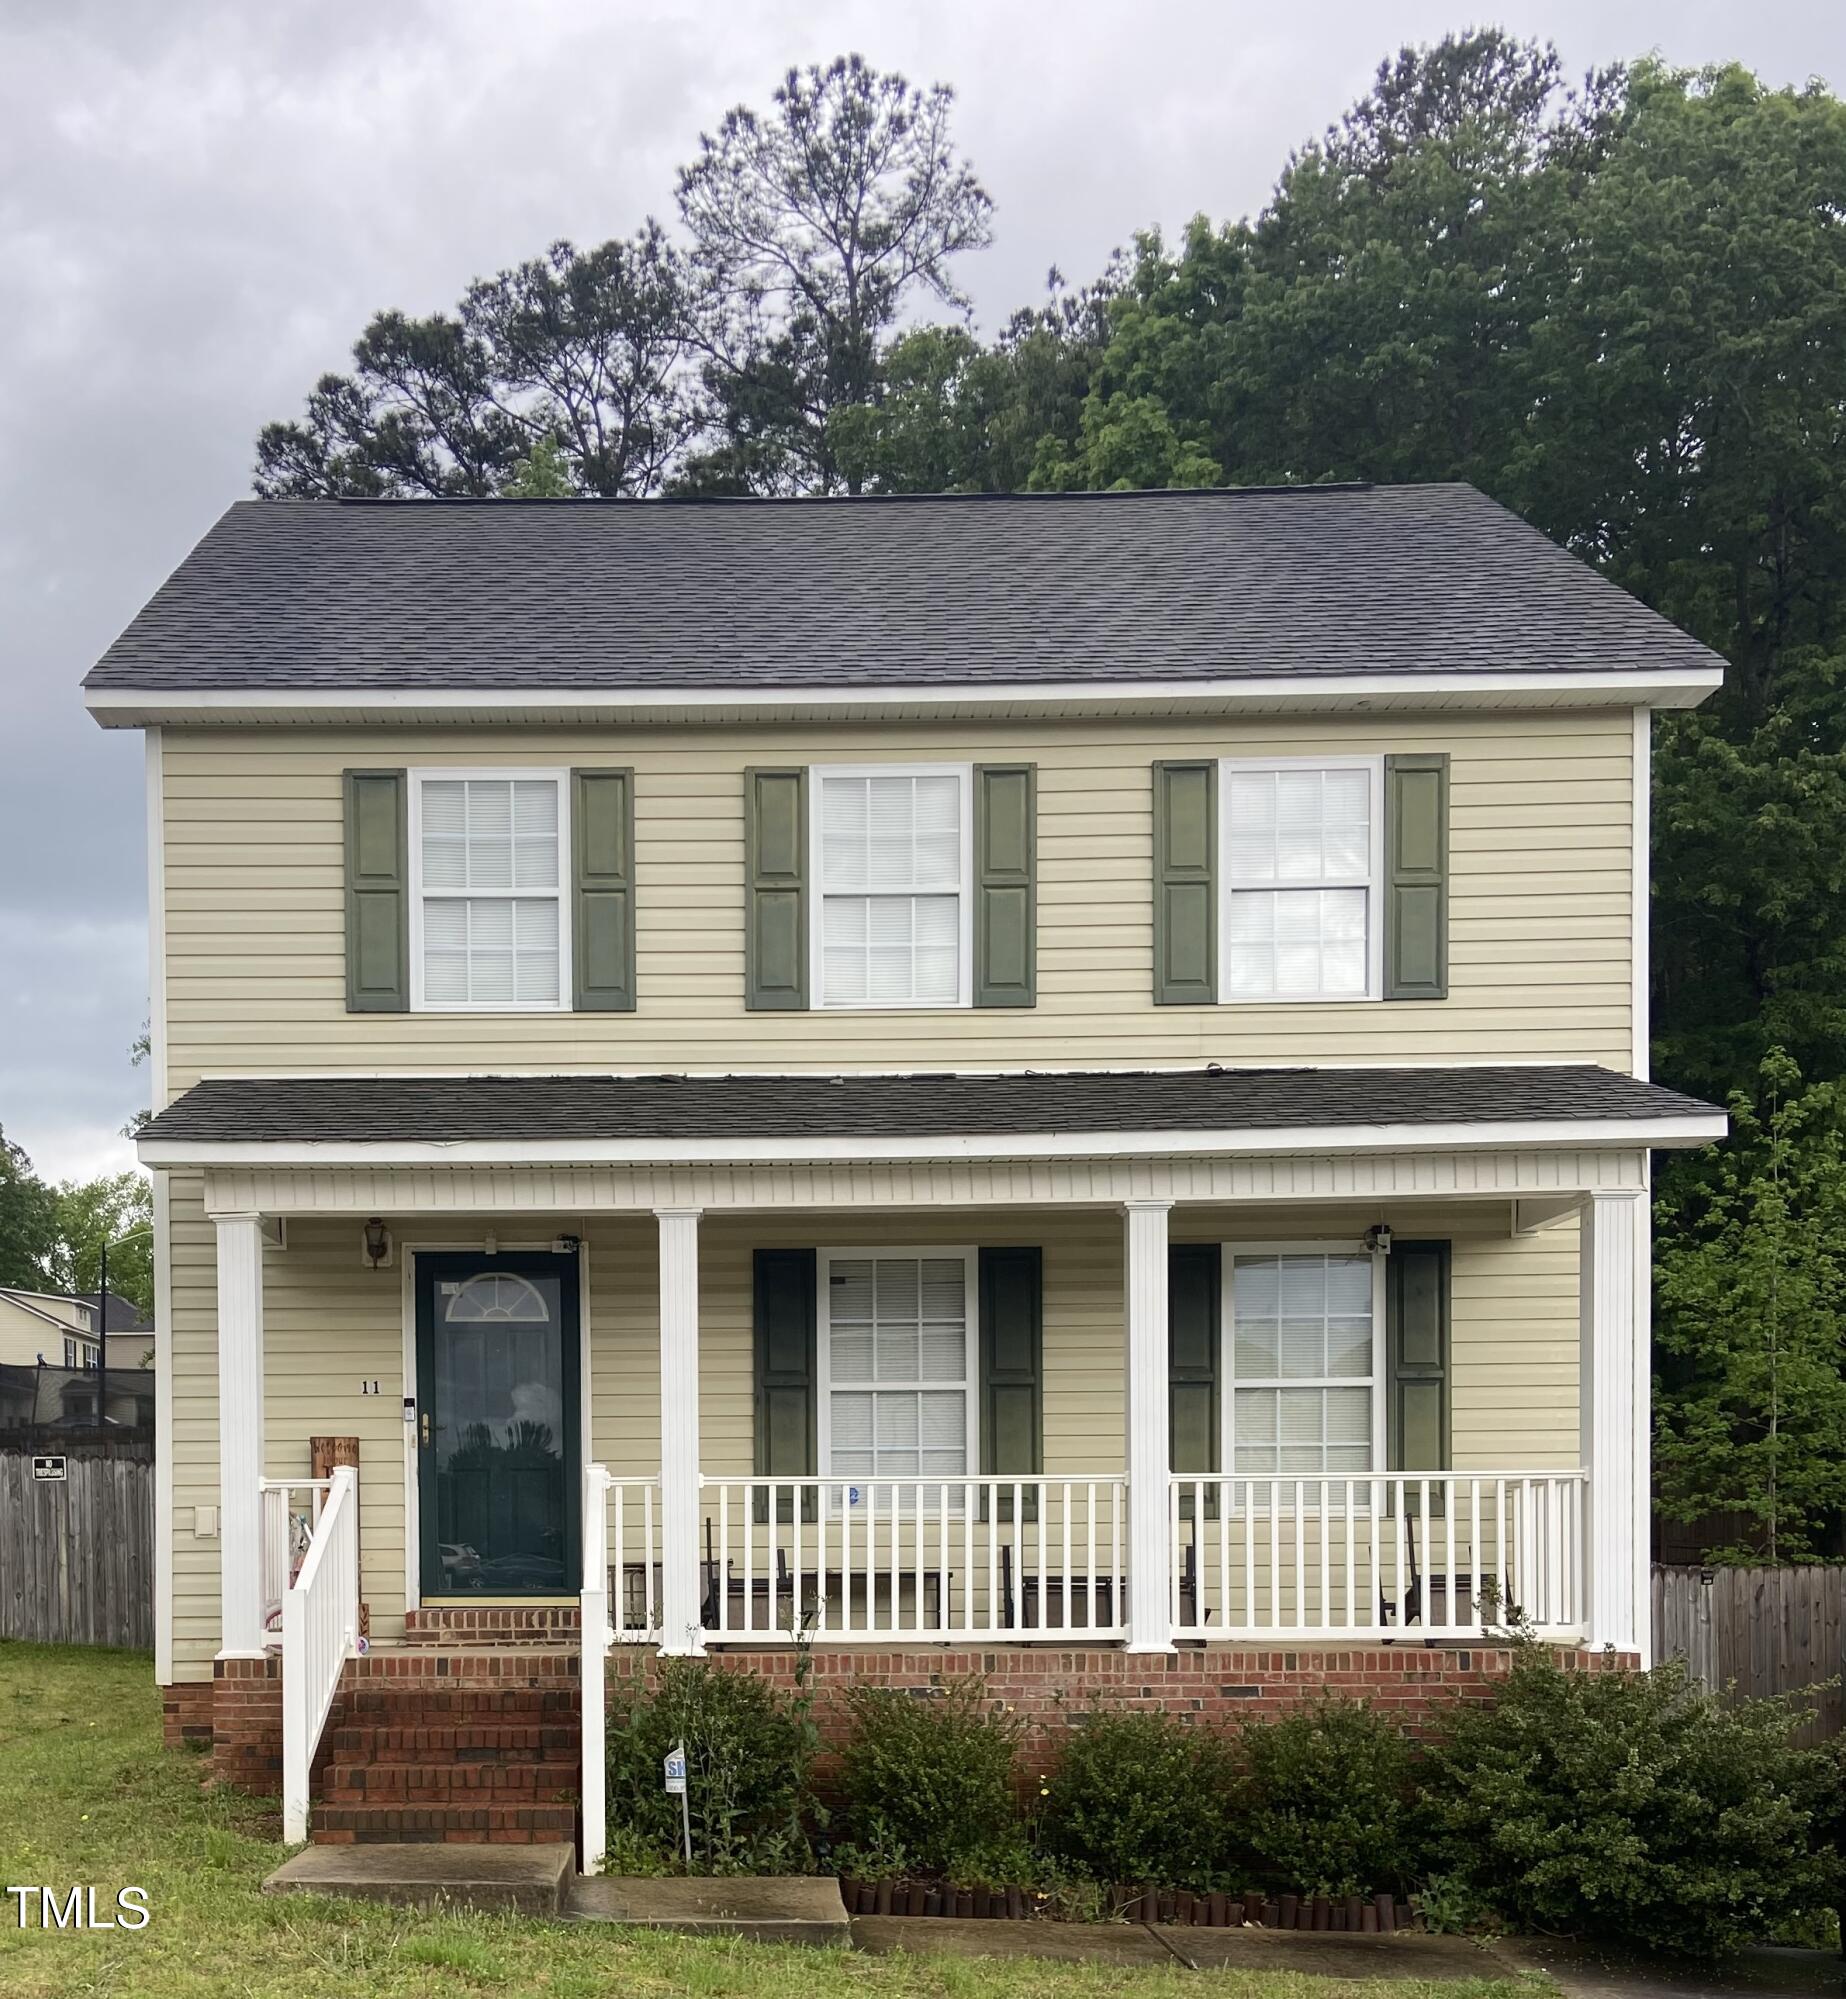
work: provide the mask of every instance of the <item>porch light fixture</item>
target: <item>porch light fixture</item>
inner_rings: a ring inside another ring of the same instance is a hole
[[[391,1238],[388,1230],[380,1217],[374,1216],[365,1221],[363,1233],[366,1257],[371,1267],[376,1269],[385,1265],[389,1260],[391,1249]]]
[[[1368,1252],[1375,1254],[1389,1255],[1392,1247],[1392,1231],[1389,1225],[1380,1223],[1373,1225],[1366,1230],[1363,1239]]]

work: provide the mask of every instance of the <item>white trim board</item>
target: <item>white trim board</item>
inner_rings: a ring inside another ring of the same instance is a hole
[[[1631,942],[1632,996],[1631,1001],[1632,1073],[1643,1081],[1650,1078],[1651,896],[1651,801],[1652,715],[1649,709],[1638,706],[1633,715],[1631,898]]]
[[[138,1156],[148,1166],[410,1166],[434,1164],[657,1164],[696,1165],[1139,1157],[1499,1150],[1538,1148],[1687,1148],[1715,1142],[1727,1135],[1728,1118],[1717,1114],[1620,1119],[1572,1119],[1436,1124],[1358,1125],[1258,1129],[870,1137],[779,1137],[732,1139],[601,1139],[335,1142],[141,1139]]]
[[[1722,669],[1711,667],[1609,671],[1398,673],[1263,675],[1201,680],[1014,682],[892,686],[839,685],[808,688],[458,689],[271,688],[190,690],[94,689],[85,694],[86,707],[104,727],[148,727],[160,724],[414,722],[488,723],[547,720],[620,723],[1015,714],[1210,713],[1263,707],[1277,713],[1403,707],[1695,707],[1722,685]]]
[[[1644,1151],[1606,1147],[1486,1151],[1105,1160],[788,1165],[716,1168],[594,1166],[234,1167],[211,1169],[205,1175],[206,1212],[314,1213],[362,1219],[372,1214],[467,1218],[584,1215],[645,1217],[664,1209],[694,1206],[724,1213],[978,1208],[1015,1210],[1076,1205],[1102,1209],[1157,1198],[1163,1205],[1261,1202],[1274,1206],[1318,1205],[1330,1201],[1479,1199],[1504,1208],[1515,1197],[1581,1196],[1591,1190],[1642,1189]]]

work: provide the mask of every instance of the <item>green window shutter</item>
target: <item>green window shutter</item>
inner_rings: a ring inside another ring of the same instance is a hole
[[[1221,1408],[1219,1378],[1221,1347],[1221,1255],[1217,1244],[1185,1244],[1169,1248],[1169,1295],[1170,1469],[1177,1474],[1211,1475],[1220,1469]],[[1206,1515],[1216,1517],[1216,1489],[1207,1494]],[[1181,1498],[1182,1517],[1191,1517],[1191,1494]]]
[[[1153,765],[1154,838],[1153,997],[1156,1004],[1210,1004],[1217,998],[1216,763],[1212,762],[1162,762]]]
[[[578,1011],[626,1011],[635,1008],[635,915],[633,771],[578,769],[572,772],[572,839],[574,878],[572,952],[574,1009]]]
[[[409,876],[407,813],[408,777],[404,770],[346,770],[344,774],[345,916],[347,1011],[402,1012],[409,1008],[408,922]]]
[[[1450,1469],[1450,1245],[1445,1241],[1395,1242],[1386,1263],[1386,1321],[1388,1469],[1395,1472],[1435,1472]]]
[[[1432,754],[1386,756],[1385,763],[1385,884],[1384,999],[1441,999],[1447,997],[1448,810],[1448,756]]]
[[[992,1248],[979,1251],[979,1310],[981,1383],[980,1450],[982,1474],[993,1477],[1037,1477],[1043,1468],[1042,1417],[1042,1252],[1037,1248]],[[999,1519],[1012,1519],[1011,1495],[1000,1496]],[[1036,1492],[1025,1495],[1025,1518],[1036,1518]]]
[[[807,1007],[808,916],[806,888],[807,854],[807,773],[801,768],[775,769],[751,768],[744,773],[746,830],[746,1009],[751,1010],[801,1010]]]
[[[1035,771],[1031,765],[982,765],[974,770],[975,911],[974,916],[974,1005],[982,1007],[1035,1005],[1036,884]]]
[[[762,1477],[807,1477],[817,1473],[816,1393],[817,1257],[813,1249],[758,1249],[754,1255],[753,1286],[755,1472]],[[811,1488],[803,1495],[802,1518],[815,1518],[815,1495]],[[767,1519],[767,1494],[757,1495],[757,1520]],[[792,1511],[785,1497],[778,1506],[778,1517],[788,1521]]]

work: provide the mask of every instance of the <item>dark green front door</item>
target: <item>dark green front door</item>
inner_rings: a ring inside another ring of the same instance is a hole
[[[422,1597],[574,1595],[579,1587],[579,1297],[577,1260],[570,1255],[466,1253],[419,1254],[415,1260]]]

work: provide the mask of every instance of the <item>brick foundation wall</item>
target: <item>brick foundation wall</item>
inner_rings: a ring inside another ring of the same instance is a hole
[[[897,1687],[923,1697],[950,1680],[976,1674],[984,1681],[987,1694],[1025,1720],[1024,1758],[1056,1751],[1057,1739],[1079,1715],[1098,1707],[1167,1711],[1221,1727],[1253,1716],[1274,1717],[1323,1690],[1376,1704],[1396,1715],[1414,1735],[1456,1698],[1481,1698],[1510,1672],[1513,1654],[1505,1647],[1378,1646],[1365,1648],[1272,1650],[1225,1647],[1142,1655],[1105,1647],[1067,1649],[1030,1645],[998,1648],[883,1650],[864,1646],[812,1653],[817,1722],[824,1745],[835,1749],[844,1738],[843,1691],[852,1683]],[[788,1689],[795,1684],[797,1659],[790,1648],[725,1649],[707,1655],[728,1670],[760,1673]],[[1637,1668],[1637,1657],[1561,1648],[1559,1660],[1585,1670]],[[658,1668],[652,1652],[626,1663],[618,1652],[610,1664],[612,1692],[625,1666],[652,1683]]]
[[[844,1689],[860,1682],[900,1688],[924,1697],[950,1680],[977,1674],[991,1697],[1025,1720],[1024,1760],[1051,1753],[1071,1719],[1097,1706],[1170,1711],[1216,1726],[1283,1712],[1323,1689],[1376,1703],[1397,1715],[1415,1734],[1455,1698],[1480,1698],[1511,1669],[1512,1653],[1504,1647],[1384,1646],[1318,1650],[1203,1648],[1136,1656],[1114,1648],[1023,1645],[997,1648],[827,1648],[810,1654],[821,1740],[832,1749],[844,1739]],[[171,1744],[210,1741],[216,1776],[256,1795],[278,1795],[281,1781],[281,1684],[279,1660],[220,1660],[212,1682],[183,1683],[162,1689],[166,1739]],[[508,1690],[576,1677],[576,1650],[459,1653],[442,1645],[378,1650],[348,1664],[340,1701],[367,1687],[426,1688],[452,1713]],[[724,1670],[759,1674],[788,1690],[795,1684],[798,1661],[792,1648],[716,1648],[707,1656]],[[656,1653],[615,1648],[608,1665],[610,1698],[637,1676],[650,1687],[659,1677]],[[1635,1656],[1562,1650],[1559,1658],[1582,1669],[1635,1669]]]
[[[190,1745],[210,1747],[213,1734],[213,1683],[209,1681],[174,1683],[161,1688],[164,1742],[168,1748],[180,1748]]]
[[[216,1777],[254,1795],[280,1795],[282,1770],[282,1689],[279,1657],[271,1655],[262,1659],[221,1660],[215,1663],[213,1687],[213,1764]]]

